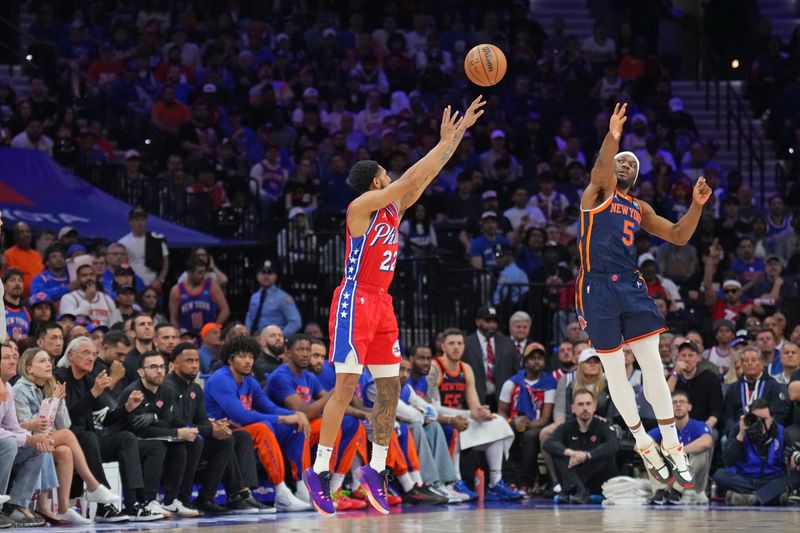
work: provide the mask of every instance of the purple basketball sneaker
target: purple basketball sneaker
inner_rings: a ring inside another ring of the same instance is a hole
[[[389,514],[390,510],[387,498],[389,470],[384,470],[380,474],[368,465],[364,465],[356,470],[355,474],[358,481],[364,488],[371,505],[378,511],[383,514]]]
[[[327,517],[332,516],[336,513],[334,502],[330,494],[330,482],[331,476],[330,472],[315,473],[312,467],[304,470],[302,478],[310,498],[310,502],[314,509],[322,515]]]

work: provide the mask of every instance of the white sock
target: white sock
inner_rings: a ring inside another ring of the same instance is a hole
[[[331,493],[338,492],[342,486],[345,476],[344,474],[334,473],[331,475],[330,488]]]
[[[457,442],[452,459],[456,476],[456,481],[462,480],[460,469],[460,448]]]
[[[296,491],[295,496],[299,499],[309,504],[310,500],[308,491],[304,482],[298,482]]]
[[[653,444],[653,439],[649,436],[645,430],[643,425],[640,423],[637,429],[629,428],[634,437],[636,441],[636,445],[637,449],[642,450],[649,448]]]
[[[614,404],[628,427],[633,427],[640,424],[640,417],[633,388],[627,377],[626,373],[623,350],[620,349],[614,352],[605,353],[600,356],[603,367],[606,380],[610,394]]]
[[[663,425],[659,423],[659,428],[662,435],[662,440],[661,444],[664,449],[670,449],[675,447],[679,445],[680,443],[678,436],[675,422],[673,421],[672,423]]]
[[[404,492],[408,492],[414,488],[415,484],[409,473],[405,473],[398,477],[397,479],[401,486]]]
[[[372,456],[370,462],[370,467],[379,472],[383,471],[386,467],[386,461],[388,450],[388,446],[383,446],[373,443],[372,452]]]
[[[412,471],[414,472],[409,472],[409,474],[416,485],[420,486],[420,487],[424,485],[424,484],[419,471]]]
[[[486,460],[489,468],[489,486],[492,487],[502,479],[502,466],[504,451],[504,440],[499,440],[489,444],[486,448],[485,451]]]
[[[662,420],[674,418],[671,394],[664,375],[663,365],[658,351],[659,335],[653,335],[629,344],[640,366],[643,376],[644,394],[651,406],[657,419]]]
[[[280,496],[287,495],[293,495],[288,487],[285,483],[286,482],[282,482],[275,486],[275,492],[276,498]]]
[[[318,474],[330,470],[330,461],[333,449],[319,444],[315,461],[313,468],[314,472]]]

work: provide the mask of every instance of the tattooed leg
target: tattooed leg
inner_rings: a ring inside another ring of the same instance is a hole
[[[399,377],[390,377],[386,378],[377,378],[375,381],[377,392],[377,397],[373,409],[372,417],[373,435],[373,443],[383,446],[388,446],[392,430],[393,430],[395,421],[395,414],[400,393],[400,382]]]

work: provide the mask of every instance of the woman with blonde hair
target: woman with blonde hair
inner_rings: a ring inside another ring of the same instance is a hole
[[[738,381],[738,380],[742,375],[742,368],[741,361],[744,348],[748,346],[742,342],[732,347],[730,355],[730,365],[726,372],[722,376],[722,381],[723,395],[727,390],[728,386]]]
[[[14,386],[14,398],[18,418],[22,427],[33,433],[49,433],[53,442],[52,456],[56,466],[58,493],[58,514],[54,517],[56,520],[76,524],[92,523],[69,506],[69,494],[74,470],[84,481],[87,488],[86,501],[107,504],[118,502],[119,496],[112,493],[110,489],[100,484],[91,472],[83,452],[75,436],[69,429],[71,422],[64,401],[65,387],[53,378],[51,358],[41,347],[27,349],[20,357],[18,371],[20,378]]]

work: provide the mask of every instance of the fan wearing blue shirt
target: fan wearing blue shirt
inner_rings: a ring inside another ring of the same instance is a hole
[[[650,475],[650,483],[656,494],[651,502],[658,505],[673,504],[707,504],[708,500],[705,494],[711,463],[711,459],[714,443],[711,429],[705,422],[690,418],[692,407],[687,393],[681,390],[677,390],[672,393],[672,400],[678,437],[688,457],[690,469],[694,474],[695,480],[694,488],[684,490],[677,482],[670,487],[659,483]],[[662,438],[659,428],[656,427],[648,433],[654,439],[656,443],[660,443]]]
[[[257,381],[251,374],[255,356],[261,352],[261,347],[253,337],[243,336],[228,340],[220,349],[220,358],[224,365],[207,380],[205,387],[205,400],[209,418],[218,419],[226,418],[250,434],[259,460],[275,488],[275,507],[280,511],[303,511],[312,509],[308,502],[308,495],[302,483],[298,484],[297,497],[292,493],[285,483],[284,452],[291,465],[293,477],[298,480],[304,464],[310,462],[306,440],[309,434],[309,421],[302,412],[296,412],[275,405],[261,389]]]
[[[493,211],[484,211],[481,216],[481,234],[474,238],[470,244],[470,251],[471,263],[474,268],[479,269],[494,270],[497,265],[495,254],[495,245],[511,245],[511,243],[504,235],[498,235],[498,215]]]
[[[309,447],[314,448],[318,444],[322,422],[322,413],[330,396],[329,391],[323,388],[315,374],[311,370],[312,338],[304,334],[293,334],[286,340],[286,362],[270,374],[266,387],[269,398],[276,404],[295,411],[304,413],[310,421],[310,430]],[[351,500],[339,491],[346,475],[350,471],[358,446],[357,436],[360,428],[365,438],[366,434],[356,417],[346,413],[334,448],[342,451],[341,455],[336,453],[335,469],[331,468],[331,494],[337,505],[337,510],[360,508],[366,507],[366,503],[359,500]]]

